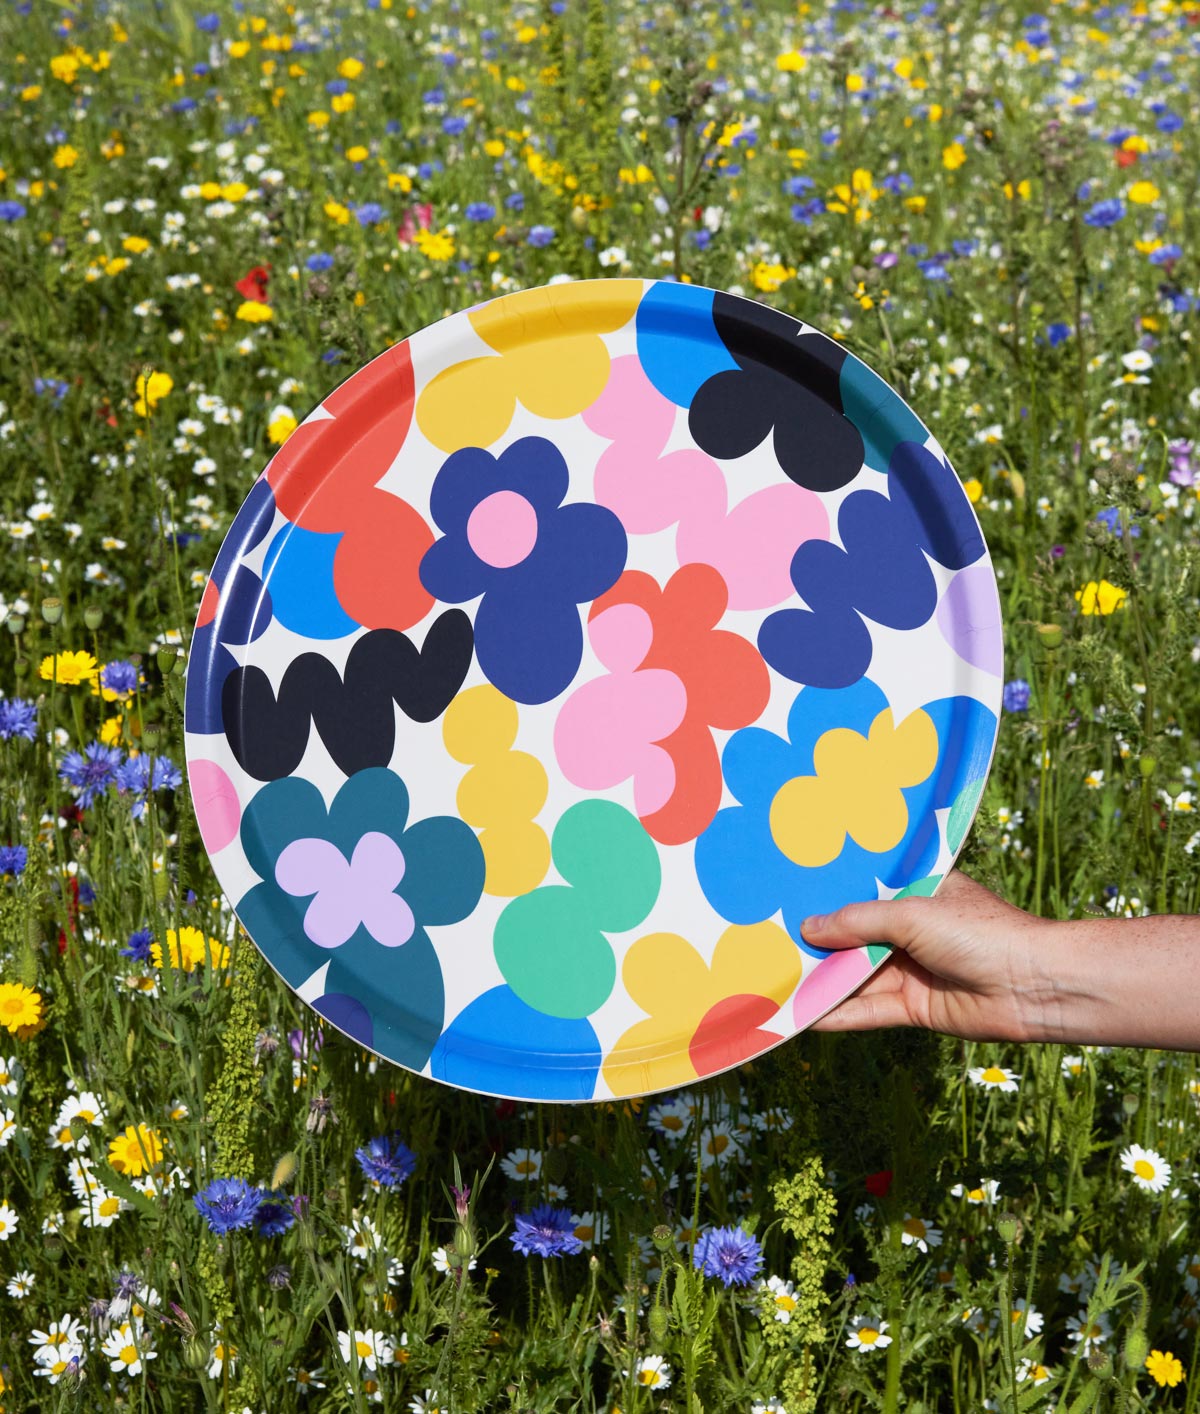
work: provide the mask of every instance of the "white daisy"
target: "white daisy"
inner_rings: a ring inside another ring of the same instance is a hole
[[[1089,1320],[1087,1310],[1081,1310],[1077,1316],[1068,1317],[1066,1323],[1069,1339],[1078,1345],[1078,1354],[1085,1357],[1111,1336],[1111,1325],[1109,1317],[1103,1313]]]
[[[637,1362],[635,1373],[637,1383],[642,1387],[665,1389],[670,1386],[672,1375],[671,1368],[661,1355],[652,1354],[642,1358]],[[623,1374],[627,1377],[629,1372],[623,1370]]]
[[[722,1120],[707,1127],[702,1131],[700,1143],[701,1168],[708,1168],[716,1164],[723,1164],[740,1155],[741,1149],[732,1123],[727,1120]]]
[[[447,1248],[443,1246],[432,1251],[431,1258],[435,1270],[443,1274],[449,1274],[452,1269]],[[476,1266],[476,1259],[471,1256],[468,1266],[468,1271],[474,1270]]]
[[[609,1220],[606,1214],[589,1210],[576,1214],[572,1214],[571,1220],[576,1238],[581,1242],[585,1250],[591,1250],[609,1237]]]
[[[1085,1062],[1082,1055],[1068,1055],[1061,1058],[1061,1072],[1065,1078],[1076,1078],[1083,1074],[1085,1067]]]
[[[236,1367],[238,1356],[237,1348],[232,1345],[226,1345],[223,1340],[218,1339],[212,1347],[210,1363],[207,1367],[207,1373],[210,1379],[220,1379],[227,1360],[231,1374]]]
[[[941,1245],[942,1239],[942,1230],[927,1223],[922,1219],[906,1213],[902,1225],[901,1239],[903,1245],[915,1245],[921,1253],[927,1253],[930,1247]]]
[[[763,1281],[759,1281],[758,1291],[769,1295],[773,1318],[778,1322],[788,1325],[798,1304],[795,1295],[793,1282],[785,1280],[778,1276],[774,1275]]]
[[[540,1176],[543,1161],[541,1152],[533,1149],[523,1148],[512,1151],[501,1160],[501,1168],[507,1176],[519,1182],[533,1182]]]
[[[1016,1373],[1018,1383],[1030,1379],[1035,1386],[1047,1383],[1052,1376],[1052,1370],[1034,1359],[1024,1358],[1019,1363]]]
[[[144,1329],[123,1321],[119,1326],[112,1330],[101,1347],[103,1355],[109,1360],[112,1371],[126,1374],[131,1377],[135,1377],[143,1372],[145,1362],[158,1357],[150,1347],[150,1336]]]
[[[19,1085],[19,1080],[24,1070],[16,1057],[0,1058],[0,1094],[7,1095],[16,1095]]]
[[[1171,1166],[1156,1152],[1133,1143],[1129,1148],[1123,1150],[1120,1156],[1122,1169],[1132,1174],[1134,1183],[1143,1190],[1157,1193],[1163,1191],[1171,1176]]]
[[[33,1288],[35,1280],[34,1273],[27,1271],[19,1271],[7,1283],[7,1293],[15,1299],[22,1299],[30,1294]]]
[[[81,1375],[86,1356],[82,1345],[69,1343],[49,1355],[46,1360],[39,1360],[34,1369],[35,1376],[48,1378],[51,1385],[55,1385],[65,1376],[69,1374]]]
[[[1019,1073],[994,1065],[973,1068],[968,1071],[968,1077],[974,1083],[984,1088],[998,1089],[1004,1092],[1014,1092],[1018,1090]]]
[[[42,1362],[55,1357],[65,1345],[82,1345],[83,1322],[79,1319],[71,1317],[69,1313],[64,1313],[60,1319],[51,1323],[47,1330],[35,1329],[28,1338],[30,1344],[36,1346],[33,1357],[35,1361]]]
[[[338,1341],[343,1360],[349,1365],[352,1355],[358,1359],[360,1369],[365,1367],[369,1372],[375,1372],[379,1362],[389,1363],[392,1359],[394,1345],[387,1336],[372,1329],[354,1331],[352,1338],[349,1332],[338,1331]]]
[[[363,1215],[354,1219],[350,1227],[341,1227],[347,1251],[353,1256],[361,1260],[369,1259],[382,1245],[383,1241],[382,1235],[368,1216]]]
[[[961,1183],[953,1185],[950,1191],[952,1196],[965,1198],[970,1205],[994,1204],[998,1196],[999,1190],[999,1184],[996,1179],[981,1180],[979,1187],[968,1189]]]
[[[882,1349],[891,1343],[892,1338],[886,1334],[889,1323],[881,1320],[873,1321],[865,1317],[859,1317],[853,1323],[845,1345],[851,1349],[860,1350]]]
[[[0,1108],[0,1148],[5,1147],[17,1131],[16,1117],[13,1111],[7,1108]]]
[[[5,1201],[0,1203],[0,1241],[7,1241],[15,1230],[19,1222],[18,1214]]]

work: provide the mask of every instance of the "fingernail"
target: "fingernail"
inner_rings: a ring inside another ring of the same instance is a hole
[[[827,915],[813,915],[805,919],[801,929],[802,934],[807,935],[822,929],[827,919]]]

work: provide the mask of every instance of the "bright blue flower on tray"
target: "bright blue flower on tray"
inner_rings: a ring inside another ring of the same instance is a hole
[[[261,880],[237,904],[240,918],[270,962],[294,989],[328,963],[323,993],[312,1002],[315,1009],[344,1032],[401,1065],[420,1071],[443,1027],[444,991],[441,969],[426,927],[460,922],[477,907],[484,880],[484,854],[473,831],[460,819],[440,815],[408,824],[409,796],[403,780],[386,768],[372,767],[349,776],[327,811],[318,787],[296,776],[270,782],[253,797],[241,821],[241,843],[249,863]]]
[[[422,557],[420,579],[427,591],[445,603],[462,603],[482,596],[474,617],[475,648],[482,671],[499,690],[518,703],[540,703],[553,699],[572,682],[582,658],[583,636],[578,605],[592,601],[611,588],[625,567],[628,543],[621,523],[609,509],[589,503],[561,504],[569,486],[569,471],[561,452],[550,440],[534,436],[519,439],[497,457],[482,448],[467,447],[449,456],[438,472],[430,497],[430,513],[443,534]]]

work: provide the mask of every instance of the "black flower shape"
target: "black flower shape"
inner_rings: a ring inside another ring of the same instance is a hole
[[[860,431],[844,412],[839,378],[846,354],[834,341],[815,331],[803,330],[795,318],[757,302],[717,292],[711,313],[717,333],[738,367],[713,374],[695,392],[688,411],[691,436],[699,447],[716,459],[734,459],[755,450],[773,430],[775,456],[782,470],[792,481],[815,492],[834,491],[852,481],[863,465],[864,445]]]

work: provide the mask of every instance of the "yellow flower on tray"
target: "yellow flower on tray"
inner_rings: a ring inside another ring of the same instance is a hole
[[[40,678],[47,681],[54,681],[63,685],[78,685],[84,682],[93,682],[98,676],[99,666],[96,660],[90,653],[82,651],[66,651],[46,657],[42,660],[39,670]]]
[[[1098,582],[1090,581],[1082,589],[1075,591],[1075,598],[1080,604],[1083,615],[1101,614],[1107,615],[1124,606],[1129,593],[1125,589],[1115,585],[1105,579]]]
[[[10,1033],[17,1034],[24,1028],[37,1026],[42,1018],[42,999],[39,993],[19,983],[0,983],[0,1022]]]
[[[129,1126],[110,1143],[108,1153],[109,1162],[115,1170],[136,1178],[159,1163],[163,1156],[163,1147],[159,1133],[144,1124]]]
[[[177,932],[173,929],[167,929],[167,945],[172,966],[190,972],[207,960],[215,967],[224,967],[228,965],[230,954],[229,948],[211,936],[206,941],[203,933],[193,926],[185,926]],[[161,943],[153,942],[150,950],[154,965],[160,968],[164,967],[164,953]]]

